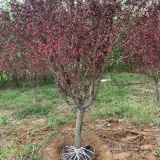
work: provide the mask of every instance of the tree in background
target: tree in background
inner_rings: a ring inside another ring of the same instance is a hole
[[[47,64],[47,69],[54,75],[60,92],[65,95],[71,97],[74,101],[78,109],[76,124],[75,141],[75,146],[72,146],[64,148],[61,153],[62,159],[92,159],[94,154],[92,148],[87,146],[82,146],[81,139],[81,134],[84,111],[90,106],[98,92],[103,73],[109,58],[109,56],[115,46],[117,46],[123,37],[123,32],[129,30],[128,26],[130,26],[133,13],[136,14],[136,9],[143,7],[146,3],[140,5],[131,1],[126,2],[113,0],[105,0],[101,1],[89,0],[84,1],[78,0],[77,1],[71,0],[66,1],[40,0],[26,0],[24,4],[18,4],[15,0],[11,2],[11,7],[10,12],[4,12],[3,16],[10,32],[16,36],[20,42],[23,49],[20,53],[26,53],[31,59],[35,58],[37,62],[41,61],[45,64]],[[41,64],[35,67],[41,67]]]
[[[26,45],[22,43],[20,39],[18,38],[16,34],[12,33],[12,32],[8,26],[9,26],[9,22],[3,17],[3,21],[1,21],[0,34],[1,46],[1,50],[0,63],[1,61],[0,67],[1,71],[2,71],[7,74],[10,74],[17,85],[18,83],[18,79],[20,79],[26,82],[33,88],[34,94],[36,100],[37,102],[37,96],[35,87],[36,87],[38,82],[37,81],[38,76],[42,76],[45,75],[46,70],[47,70],[45,65],[42,60],[37,58],[39,57],[34,53],[30,51]]]
[[[134,24],[137,27],[132,28],[128,34],[127,36],[127,40],[129,36],[131,39],[124,48],[127,57],[126,58],[132,59],[132,61],[137,68],[137,71],[142,72],[149,75],[154,81],[155,82],[155,86],[157,101],[159,101],[160,97],[158,88],[158,84],[160,76],[160,6],[155,3],[151,5],[150,5],[148,9],[142,17],[135,17]]]

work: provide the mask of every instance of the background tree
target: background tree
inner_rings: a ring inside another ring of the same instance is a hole
[[[1,42],[1,71],[2,71],[7,74],[9,73],[12,77],[12,78],[18,85],[18,80],[24,81],[25,82],[29,84],[33,89],[36,101],[37,101],[37,96],[35,87],[37,86],[38,80],[37,81],[38,76],[43,76],[47,70],[45,65],[41,59],[38,59],[38,55],[36,55],[36,53],[31,52],[26,45],[22,43],[20,39],[14,34],[12,32],[8,27],[9,25],[8,23],[4,18],[2,23],[1,21],[1,32],[0,36]]]
[[[124,47],[124,50],[127,56],[127,58],[132,59],[133,62],[137,69],[137,71],[142,72],[149,75],[154,81],[155,82],[155,86],[157,101],[159,101],[160,99],[158,87],[158,85],[160,74],[160,6],[155,3],[150,6],[143,16],[137,18],[136,16],[134,23],[136,27],[130,30],[130,31],[127,38],[130,36],[131,40],[127,42],[127,46]],[[138,33],[135,35],[136,31]]]

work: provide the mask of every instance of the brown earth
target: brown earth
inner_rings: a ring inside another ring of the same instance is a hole
[[[99,120],[98,122],[86,123],[88,122],[83,123],[83,131],[82,135],[83,141],[83,145],[90,145],[94,148],[96,155],[96,160],[160,160],[160,151],[157,152],[156,148],[160,148],[160,128],[153,126],[146,127],[146,126],[141,127],[137,126],[130,122],[126,122],[122,119],[116,120],[118,119],[112,119],[108,120]],[[52,129],[46,126],[45,119],[39,119],[29,123],[23,124],[23,128],[19,128],[16,132],[12,133],[6,128],[0,128],[0,146],[7,142],[8,149],[13,147],[13,138],[11,137],[16,137],[18,144],[20,148],[29,143],[43,142],[49,133]],[[50,140],[46,145],[46,147],[41,149],[39,152],[41,152],[43,156],[42,160],[60,160],[60,152],[62,148],[70,144],[74,145],[74,130],[75,124],[70,124],[72,125],[65,126],[60,129],[58,135]]]
[[[144,127],[139,127],[133,124],[127,123],[122,120],[111,119],[107,121],[102,121],[97,124],[83,123],[83,145],[91,145],[95,149],[96,155],[96,160],[160,160],[160,157],[159,153],[156,153],[156,148],[160,148],[160,130],[156,127],[152,126],[148,128]],[[60,154],[61,148],[74,143],[74,124],[61,128],[60,134],[56,137],[51,140],[49,145],[46,148],[42,149],[43,156],[42,160],[60,160]]]

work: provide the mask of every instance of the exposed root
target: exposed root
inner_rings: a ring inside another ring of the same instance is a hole
[[[74,146],[70,145],[71,146],[66,146],[66,147],[62,149],[61,154],[61,160],[95,160],[95,154],[91,146],[86,145],[81,147],[82,148],[76,149]]]

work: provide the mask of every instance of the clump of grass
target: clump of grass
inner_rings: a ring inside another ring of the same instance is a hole
[[[34,143],[30,143],[24,146],[24,147],[19,153],[18,157],[24,159],[35,160],[39,160],[43,157],[42,156],[39,151],[40,149],[40,148],[44,145],[40,143],[32,144]]]
[[[0,125],[9,125],[10,124],[9,120],[7,116],[2,116],[4,117],[1,117],[0,121]]]

